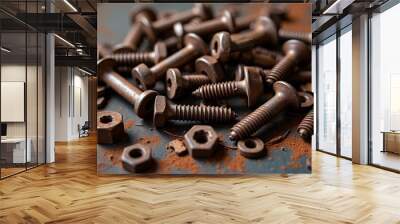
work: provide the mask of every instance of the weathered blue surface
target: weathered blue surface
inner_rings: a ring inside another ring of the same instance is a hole
[[[296,161],[292,159],[294,151],[284,145],[280,147],[269,146],[267,156],[253,160],[242,158],[235,149],[220,147],[214,157],[210,159],[200,160],[193,160],[189,155],[182,157],[175,156],[175,152],[169,152],[166,148],[167,143],[176,138],[167,134],[162,130],[153,129],[150,121],[145,121],[137,117],[134,113],[131,106],[119,96],[113,95],[107,106],[104,110],[111,110],[120,112],[123,116],[125,124],[133,121],[134,125],[126,130],[130,138],[121,144],[115,145],[98,145],[97,150],[98,173],[101,175],[116,174],[129,174],[122,167],[119,161],[119,156],[124,146],[140,142],[144,143],[148,142],[153,151],[152,154],[156,162],[156,168],[148,173],[167,174],[242,174],[247,173],[254,174],[277,173],[310,173],[311,171],[306,160],[312,155],[306,153],[298,157]],[[283,121],[296,123],[301,116],[296,117],[285,115],[281,119],[277,119],[275,124],[268,125],[258,135],[264,139],[268,139],[286,131],[285,127],[279,127],[279,123]],[[181,137],[192,126],[181,122],[175,125],[170,125],[167,130]],[[215,126],[218,133],[222,133],[224,141],[223,144],[230,147],[234,147],[234,144],[227,138],[228,130],[231,125]],[[171,159],[175,159],[175,161],[185,160],[184,165],[176,166]],[[235,111],[248,110],[245,108],[236,106]],[[238,104],[239,100],[235,100],[231,104]],[[295,139],[303,144],[302,139]],[[295,135],[292,130],[291,139]],[[292,128],[295,130],[295,124]],[[171,167],[164,167],[167,165]]]

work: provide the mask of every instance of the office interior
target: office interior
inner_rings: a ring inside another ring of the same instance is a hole
[[[20,1],[1,0],[0,5],[0,41],[1,53],[0,60],[1,104],[0,108],[1,114],[0,177],[2,179],[47,163],[55,162],[55,143],[73,141],[85,136],[94,131],[93,121],[96,110],[95,106],[90,107],[89,101],[94,100],[96,84],[95,69],[96,41],[95,37],[96,17],[95,12],[96,2],[83,2],[75,6],[66,4],[62,1],[43,1],[29,0]],[[86,34],[94,30],[90,36]]]
[[[399,144],[400,107],[398,98],[400,87],[398,59],[400,32],[396,28],[400,20],[400,2],[396,0],[328,0],[290,1],[312,4],[313,19],[312,24],[313,37],[312,60],[314,103],[314,133],[312,141],[312,174],[294,175],[228,176],[219,177],[201,176],[178,176],[124,177],[98,176],[96,170],[96,140],[94,136],[77,138],[77,125],[97,117],[92,107],[93,85],[96,56],[78,43],[95,49],[91,42],[96,19],[95,0],[73,0],[13,1],[1,0],[0,9],[1,82],[15,81],[21,84],[2,84],[1,90],[14,91],[19,97],[9,107],[23,107],[23,120],[17,111],[7,116],[20,117],[20,122],[0,122],[7,124],[7,138],[19,138],[22,143],[22,165],[5,175],[11,167],[1,167],[0,194],[0,222],[11,223],[63,223],[94,223],[255,223],[399,223],[400,193],[400,163]],[[88,83],[88,106],[84,105],[85,93],[86,78]],[[35,5],[35,13],[27,14],[30,3]],[[32,21],[44,15],[48,23]],[[6,76],[6,69],[20,75]],[[27,150],[27,142],[37,145]],[[97,2],[133,2],[103,0]],[[32,16],[28,24],[22,18]],[[55,12],[54,17],[47,17],[50,11]],[[27,151],[33,155],[27,162]],[[26,96],[30,90],[36,94]],[[81,48],[85,55],[78,55]],[[4,153],[2,142],[0,152]]]
[[[319,8],[327,8],[321,15],[313,17],[313,61],[314,87],[316,94],[316,116],[314,142],[313,146],[316,150],[353,161],[354,163],[374,166],[400,173],[400,102],[397,97],[400,93],[400,71],[396,56],[400,46],[397,41],[400,37],[400,32],[394,28],[400,19],[400,4],[396,1],[369,1],[365,2],[353,1],[318,1],[313,5],[315,13]]]

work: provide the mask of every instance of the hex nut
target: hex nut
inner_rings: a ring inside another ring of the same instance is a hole
[[[213,154],[215,146],[217,142],[218,138],[216,131],[211,126],[207,125],[194,125],[184,136],[184,142],[191,156],[195,158],[208,157],[209,157]]]
[[[206,55],[201,57],[196,60],[195,64],[195,68],[197,73],[207,75],[210,80],[214,83],[215,82],[220,82],[224,80],[224,72],[222,66],[218,61],[217,59],[211,56]]]
[[[254,158],[258,158],[264,155],[266,152],[264,149],[264,143],[261,139],[253,137],[254,138],[250,138],[238,141],[238,149],[241,155],[247,158],[254,159]]]
[[[100,144],[112,144],[124,139],[125,135],[122,115],[120,113],[112,111],[101,111],[97,112],[97,143]]]
[[[140,143],[136,144],[125,147],[121,156],[121,160],[123,165],[123,168],[128,171],[133,173],[142,172],[148,170],[152,165],[152,149],[147,146]]]

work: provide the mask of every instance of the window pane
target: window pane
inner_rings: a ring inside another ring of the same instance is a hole
[[[397,43],[400,38],[400,32],[392,27],[397,27],[400,20],[400,4],[399,4],[380,14],[374,15],[371,20],[372,37],[371,38],[372,43],[371,50],[372,69],[371,80],[371,118],[372,124],[371,128],[372,140],[372,163],[394,169],[400,170],[400,132],[400,101],[398,97],[400,94],[400,70],[398,52],[400,52],[400,45]],[[384,136],[383,132],[388,132]]]
[[[336,153],[336,36],[333,36],[319,46],[318,51],[318,121],[318,149],[332,153]]]
[[[340,97],[340,120],[341,134],[340,138],[341,146],[340,145],[341,155],[350,158],[352,157],[352,35],[351,26],[344,30],[340,38]]]

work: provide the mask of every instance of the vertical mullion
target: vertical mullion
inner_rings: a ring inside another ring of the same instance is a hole
[[[28,70],[28,27],[26,23],[25,28],[25,85],[24,92],[25,90],[24,97],[25,95],[24,105],[25,109],[24,107],[25,128],[25,170],[27,170],[27,150],[28,146],[27,137],[27,133],[28,129],[27,128],[28,124],[27,113],[27,90],[28,84],[27,86],[28,78],[28,74],[27,76]],[[25,21],[27,21],[27,0],[25,2]]]
[[[367,24],[368,22],[367,41],[368,50],[367,57],[367,61],[368,67],[367,72],[368,94],[367,98],[368,116],[367,114],[368,120],[367,128],[368,130],[368,135],[367,139],[368,143],[368,150],[367,163],[369,164],[373,164],[372,141],[372,95],[371,97],[372,91],[372,82],[371,84],[372,76],[372,65],[371,61],[372,49],[372,31],[371,27],[372,11],[368,11],[368,17]]]
[[[320,149],[319,148],[319,107],[318,109],[319,103],[319,44],[317,44],[315,50],[316,48],[316,70],[316,74],[315,79],[316,85],[315,94],[314,94],[316,97],[316,105],[314,105],[315,115],[314,114],[315,118],[314,120],[316,127],[315,133],[316,145],[316,150]]]
[[[341,96],[340,88],[341,78],[341,66],[340,61],[341,63],[340,54],[340,39],[341,33],[339,27],[337,27],[336,36],[336,87],[336,153],[338,157],[341,157],[341,116],[340,112],[341,106],[340,108]]]
[[[36,34],[36,58],[37,56],[36,65],[36,166],[38,166],[39,162],[39,118],[39,69],[38,71],[39,63],[39,33],[37,29]],[[36,3],[36,12],[38,15],[39,11],[39,7],[38,9],[39,1],[37,0]]]

